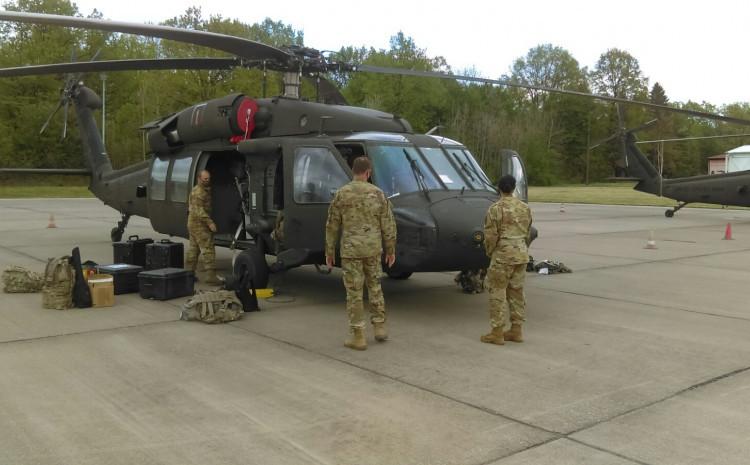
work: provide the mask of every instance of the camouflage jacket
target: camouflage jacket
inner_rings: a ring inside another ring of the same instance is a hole
[[[484,225],[484,244],[487,255],[491,258],[498,258],[504,263],[511,265],[528,263],[529,259],[527,245],[532,219],[531,212],[528,206],[520,200],[511,196],[503,196],[500,200],[491,205],[486,215]]]
[[[207,228],[213,221],[211,217],[211,188],[205,188],[198,183],[190,192],[189,201],[189,207],[188,226],[189,228],[202,226]]]
[[[340,254],[342,258],[362,258],[381,255],[384,247],[387,255],[395,254],[396,234],[396,225],[390,205],[383,192],[375,186],[366,182],[355,180],[339,189],[329,207],[326,228],[326,256],[334,256],[341,232],[341,239]]]

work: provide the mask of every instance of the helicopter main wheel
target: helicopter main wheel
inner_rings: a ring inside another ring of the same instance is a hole
[[[242,251],[235,260],[233,268],[233,274],[237,283],[248,283],[252,282],[254,289],[260,289],[264,288],[268,285],[269,277],[269,268],[266,262],[264,254],[254,246]]]
[[[669,209],[665,211],[665,216],[668,218],[672,218],[674,215],[674,210],[670,209]]]
[[[405,280],[409,278],[412,274],[412,272],[399,272],[386,270],[386,274],[387,274],[389,278],[396,280]]]

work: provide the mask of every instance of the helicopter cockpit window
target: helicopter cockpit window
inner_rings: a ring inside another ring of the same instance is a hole
[[[169,164],[169,159],[163,160],[155,156],[151,170],[151,185],[150,190],[151,196],[151,200],[166,200],[166,181]]]
[[[298,147],[295,152],[294,173],[294,200],[298,203],[329,203],[338,189],[350,181],[349,177],[330,150],[324,147]]]
[[[193,159],[192,157],[174,159],[170,180],[170,199],[175,202],[185,203],[187,200],[189,190],[190,172]]]
[[[470,185],[475,189],[480,190],[488,190],[496,193],[496,190],[471,153],[467,150],[457,147],[448,148],[447,146],[446,150],[455,163],[460,167],[460,169],[468,180]]]
[[[399,145],[380,145],[370,144],[367,150],[373,166],[373,182],[389,197],[412,192],[417,192],[421,189],[416,178],[421,179],[428,190],[443,188],[426,165],[414,147]]]
[[[447,157],[445,152],[440,148],[431,148],[419,147],[432,167],[437,173],[443,183],[448,189],[455,190],[470,187],[452,164]]]
[[[515,178],[517,182],[516,184],[516,188],[514,192],[517,197],[526,200],[528,193],[527,181],[523,166],[519,158],[515,156],[511,157],[512,163],[512,171],[511,173]]]

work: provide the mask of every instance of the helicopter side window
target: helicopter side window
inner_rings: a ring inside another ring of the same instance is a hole
[[[339,188],[351,180],[330,150],[324,147],[298,147],[295,152],[294,173],[294,200],[298,203],[329,203]]]
[[[151,200],[166,200],[166,182],[169,165],[169,159],[162,160],[160,157],[154,157],[151,172],[151,187],[150,185]]]
[[[177,159],[174,160],[170,178],[170,200],[176,202],[183,203],[187,202],[188,193],[189,191],[190,171],[193,159],[192,157]]]
[[[440,148],[433,148],[419,147],[426,158],[447,188],[453,190],[457,190],[470,187],[456,169],[446,156],[446,153]]]

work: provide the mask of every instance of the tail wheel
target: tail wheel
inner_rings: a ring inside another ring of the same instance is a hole
[[[264,254],[254,246],[242,251],[235,260],[233,268],[233,272],[235,280],[245,286],[249,287],[251,281],[254,288],[259,289],[264,288],[268,285],[269,275],[269,268],[266,262]]]

